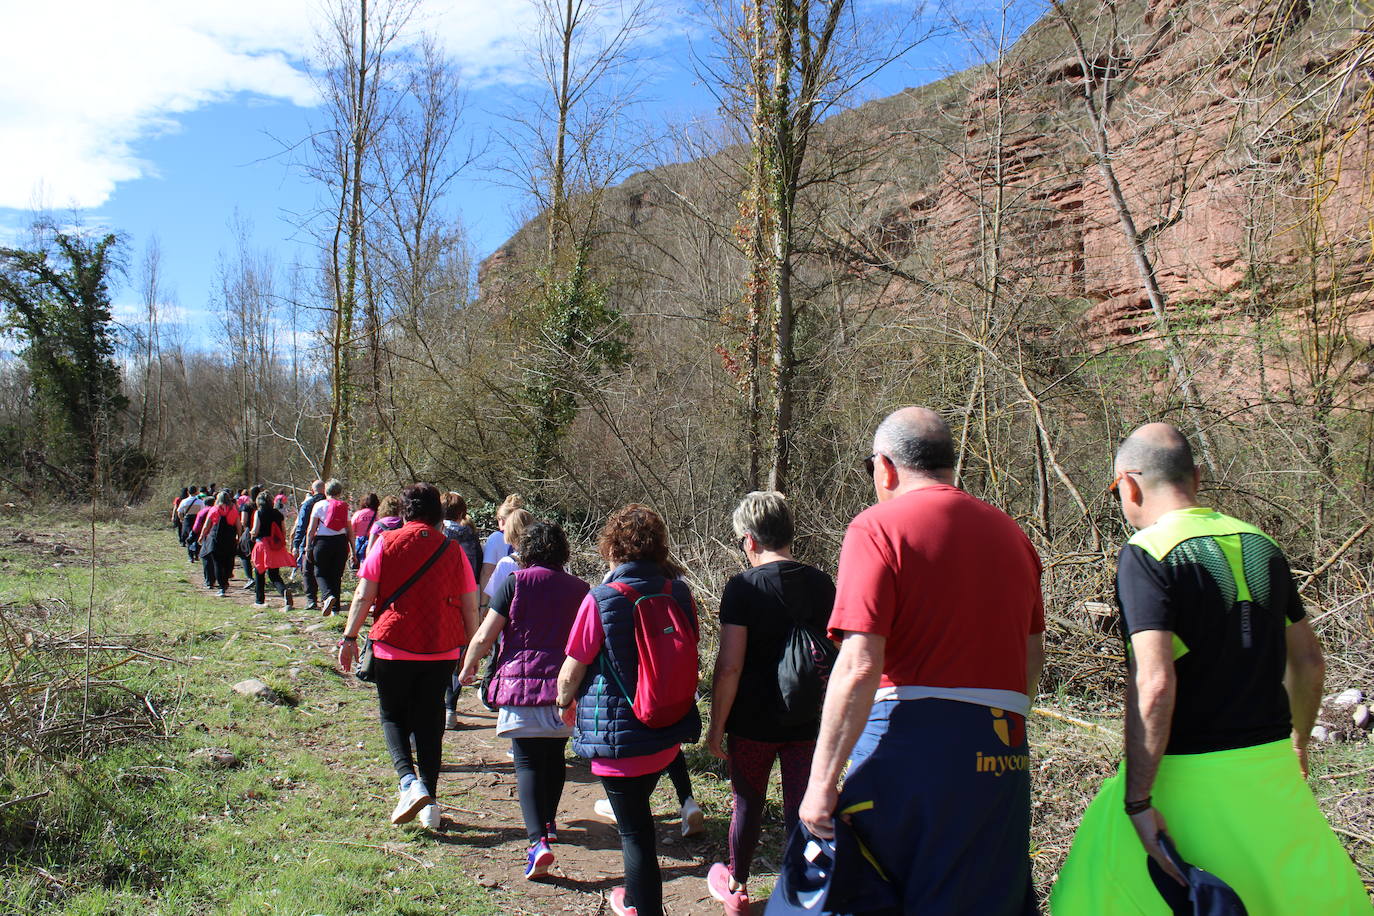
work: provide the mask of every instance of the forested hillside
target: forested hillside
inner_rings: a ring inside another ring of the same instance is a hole
[[[513,129],[505,166],[528,181],[538,215],[476,270],[460,223],[436,217],[455,169],[459,78],[438,54],[386,51],[386,31],[340,28],[317,77],[332,106],[307,161],[320,180],[319,265],[277,265],[242,232],[212,299],[222,326],[205,340],[159,333],[155,309],[119,337],[122,382],[84,393],[46,384],[72,366],[112,367],[115,356],[54,351],[66,332],[36,309],[29,344],[7,365],[1,418],[5,485],[23,497],[98,483],[109,499],[141,499],[202,477],[232,483],[298,484],[320,473],[340,475],[357,491],[425,477],[463,491],[476,505],[516,491],[578,526],[633,498],[662,507],[690,560],[719,553],[725,511],[745,489],[774,485],[794,498],[813,557],[832,561],[844,524],[870,496],[857,467],[877,419],[897,404],[935,405],[956,425],[961,485],[1012,511],[1049,556],[1071,558],[1050,577],[1059,614],[1106,596],[1104,563],[1123,529],[1100,492],[1115,441],[1144,418],[1173,419],[1198,440],[1213,498],[1276,531],[1307,570],[1321,566],[1367,523],[1373,458],[1367,382],[1370,370],[1370,27],[1356,2],[1079,2],[1053,5],[1012,44],[996,26],[941,21],[984,62],[932,84],[860,105],[864,76],[888,51],[867,19],[837,33],[824,58],[777,66],[778,30],[758,9],[716,10],[718,54],[700,65],[719,91],[719,119],[637,143],[587,49],[572,48],[566,86],[551,76],[549,120]],[[47,253],[48,279],[8,260],[7,283],[52,297],[92,252],[70,252],[50,225],[24,250]],[[136,253],[110,250],[148,302],[157,302],[158,252]],[[1357,538],[1310,591],[1320,595],[1367,546]],[[381,56],[360,94],[351,40]],[[903,24],[902,41],[920,43],[929,22]],[[374,118],[366,135],[347,130],[352,116]]]

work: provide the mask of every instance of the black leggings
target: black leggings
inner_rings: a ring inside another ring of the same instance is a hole
[[[666,770],[667,774],[672,781],[680,806],[692,795],[692,786],[684,752],[679,750],[677,754]]]
[[[312,553],[320,600],[325,600],[332,597],[341,602],[341,585],[344,569],[347,563],[349,554],[346,535],[336,535],[316,536],[313,545]]]
[[[278,569],[272,568],[263,573],[258,573],[253,580],[255,589],[255,599],[258,604],[265,604],[265,582],[269,579],[283,598],[287,597],[287,588]]]
[[[655,828],[650,805],[650,799],[661,772],[631,777],[599,776],[614,813],[621,842],[627,904],[636,908],[638,916],[662,916],[662,879],[656,856]]]
[[[211,549],[207,549],[203,557],[208,587],[213,587],[217,585],[220,590],[226,590],[233,573],[235,558],[234,553],[216,553]]]
[[[542,737],[538,738],[513,738],[512,743],[521,809],[529,842],[532,846],[547,834],[547,826],[555,820],[566,778],[565,750],[567,738]]]
[[[390,660],[374,658],[374,667],[380,719],[389,752],[398,777],[418,776],[430,795],[435,795],[442,756],[442,743],[444,731],[444,691],[455,665],[455,660],[429,661]]]

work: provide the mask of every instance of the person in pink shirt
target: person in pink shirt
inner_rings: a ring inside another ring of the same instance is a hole
[[[361,502],[360,507],[353,515],[351,521],[354,534],[353,557],[353,565],[355,569],[362,563],[372,524],[376,518],[380,499],[376,493],[368,493]]]
[[[428,829],[438,829],[441,817],[435,799],[441,763],[444,726],[444,694],[458,659],[477,626],[477,588],[468,559],[438,529],[442,516],[439,491],[430,484],[418,483],[405,487],[401,498],[404,526],[384,533],[363,562],[337,657],[342,670],[351,672],[358,653],[358,634],[367,616],[377,615],[369,631],[374,655],[373,676],[385,741],[399,779],[399,798],[390,820],[397,825],[417,818]]]
[[[701,720],[694,702],[678,721],[653,727],[639,720],[624,685],[636,683],[640,665],[635,633],[636,604],[626,594],[667,595],[697,628],[696,604],[686,583],[673,576],[666,525],[660,514],[645,506],[631,504],[610,515],[597,543],[602,557],[612,569],[607,582],[592,589],[580,607],[567,642],[567,659],[559,674],[556,704],[568,724],[574,726],[574,752],[590,760],[592,773],[599,777],[612,807],[621,838],[626,886],[613,888],[610,897],[611,910],[620,916],[662,916],[662,881],[656,853],[650,797],[661,775],[669,768],[683,743],[693,743],[700,739]],[[697,666],[695,638],[673,652],[689,652],[693,672]],[[687,659],[677,655],[670,661],[687,663]]]
[[[215,501],[207,497],[202,507],[197,511],[191,526],[192,540],[196,548],[196,557],[201,560],[204,579],[204,588],[209,589],[215,589],[217,581],[217,568],[215,560],[211,553],[203,548],[202,541],[202,531],[207,518],[215,512]]]

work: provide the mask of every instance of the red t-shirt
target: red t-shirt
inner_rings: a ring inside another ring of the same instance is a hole
[[[835,605],[828,625],[834,639],[851,630],[887,638],[881,686],[1000,689],[1025,693],[1027,636],[1044,631],[1043,601],[1040,589],[1041,564],[1036,551],[1016,523],[1000,510],[952,486],[934,484],[866,509],[849,526],[841,551]]]

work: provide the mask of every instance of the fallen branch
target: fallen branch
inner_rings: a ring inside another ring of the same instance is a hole
[[[1336,773],[1322,774],[1316,778],[1326,780],[1333,780],[1346,778],[1352,776],[1374,772],[1374,766],[1364,768]]]
[[[338,845],[374,849],[400,856],[427,868],[433,867],[433,863],[396,848],[387,844],[370,844],[352,841],[319,839],[315,842]]]
[[[1305,580],[1298,588],[1300,594],[1316,581],[1318,577],[1328,569],[1351,547],[1365,534],[1374,527],[1374,521],[1367,522],[1354,533],[1324,562],[1308,574]]]
[[[1369,836],[1352,831],[1333,825],[1331,825],[1331,829],[1336,832],[1364,842],[1368,844],[1374,845],[1374,837]]]
[[[1112,729],[1045,707],[1034,707],[1031,712],[1041,716],[1065,722],[1090,731],[1098,732],[1116,739],[1120,738],[1119,733]]]
[[[4,810],[10,807],[50,795],[52,790],[46,789],[40,792],[2,802],[0,802],[0,810]]]

